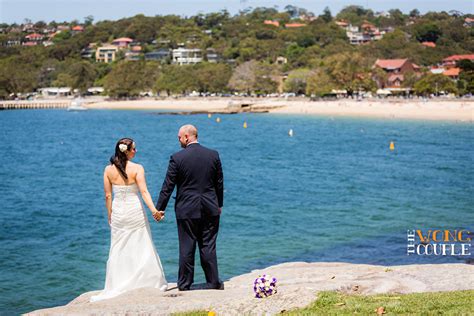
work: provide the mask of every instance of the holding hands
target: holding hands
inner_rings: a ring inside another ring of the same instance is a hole
[[[152,209],[152,215],[155,220],[156,221],[158,222],[162,220],[163,219],[164,219],[165,212],[164,211],[160,211],[156,210],[156,207],[153,211]]]

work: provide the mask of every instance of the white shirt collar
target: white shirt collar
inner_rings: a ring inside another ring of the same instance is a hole
[[[186,147],[192,144],[200,143],[197,141],[198,140],[188,143]]]

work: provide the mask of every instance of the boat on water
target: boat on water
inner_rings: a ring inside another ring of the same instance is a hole
[[[81,104],[83,104],[83,102],[81,99],[77,98],[73,100],[70,105],[67,109],[69,111],[82,111],[89,110]]]

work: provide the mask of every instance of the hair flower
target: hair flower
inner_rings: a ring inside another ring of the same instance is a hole
[[[128,148],[129,147],[125,144],[121,144],[119,145],[119,149],[122,153],[125,152]]]

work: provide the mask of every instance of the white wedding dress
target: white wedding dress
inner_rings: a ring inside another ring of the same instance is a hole
[[[149,223],[144,209],[139,196],[138,188],[136,184],[130,185],[113,185],[113,196],[111,222],[111,243],[108,261],[107,262],[105,288],[97,295],[91,297],[90,301],[92,302],[111,298],[133,289],[148,287],[158,288],[164,292],[167,288],[167,284],[161,262],[152,240]]]

